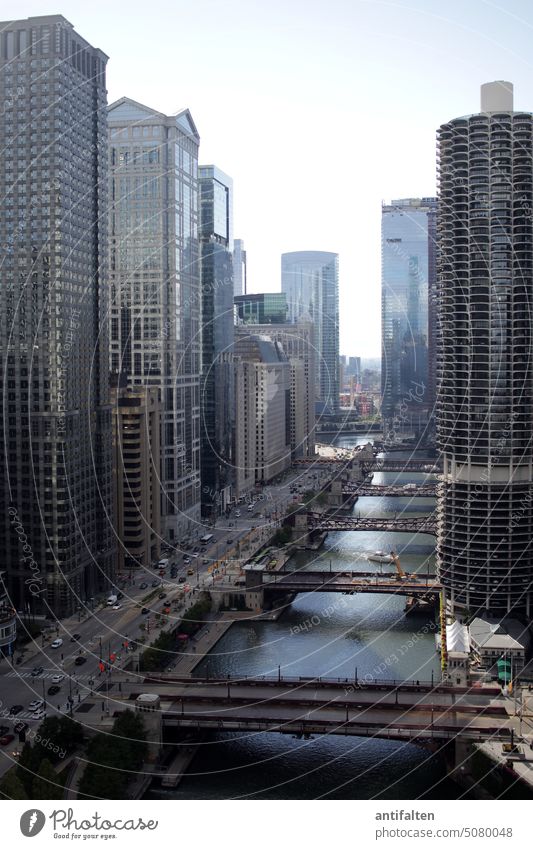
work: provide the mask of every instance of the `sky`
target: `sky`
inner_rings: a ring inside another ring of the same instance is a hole
[[[515,83],[515,108],[533,111],[533,4],[528,0],[409,0],[268,0],[130,0],[126,3],[107,0],[2,0],[2,20],[61,12],[90,43],[107,53],[109,103],[125,95],[169,115],[188,106],[201,136],[200,163],[214,163],[234,178],[234,236],[244,239],[248,255],[249,291],[280,291],[280,253],[297,250],[335,251],[339,254],[341,353],[372,357],[380,354],[380,204],[393,198],[430,196],[436,193],[435,140],[437,126],[451,118],[479,111],[479,86],[488,80],[505,79]]]

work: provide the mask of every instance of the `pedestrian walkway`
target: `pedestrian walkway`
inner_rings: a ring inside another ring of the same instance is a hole
[[[198,638],[189,640],[185,652],[179,656],[172,670],[181,675],[189,675],[228,630],[235,621],[250,619],[252,615],[249,611],[234,611],[222,613],[202,629]]]

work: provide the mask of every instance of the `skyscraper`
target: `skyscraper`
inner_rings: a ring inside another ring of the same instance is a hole
[[[244,246],[244,241],[240,239],[234,239],[233,259],[234,281],[234,296],[245,295],[247,292],[247,255]]]
[[[202,301],[202,359],[201,406],[201,490],[202,512],[204,516],[219,516],[229,504],[231,496],[233,468],[234,408],[234,378],[232,355],[234,335],[233,278],[233,215],[232,204],[233,180],[213,164],[199,167],[201,277]]]
[[[288,314],[286,294],[280,292],[272,293],[268,293],[252,293],[235,297],[235,301],[237,320],[240,323],[248,325],[253,324],[283,324],[287,322]]]
[[[0,23],[0,100],[2,104],[0,186],[0,232],[2,280],[0,291],[0,326],[3,402],[2,431],[3,501],[0,538],[9,589],[16,607],[29,613],[69,614],[98,591],[109,587],[114,567],[114,539],[112,531],[112,466],[111,415],[108,394],[107,277],[106,55],[86,42],[60,14]]]
[[[531,421],[533,405],[533,331],[531,309],[533,298],[533,231],[531,211],[533,192],[533,114],[513,111],[512,84],[497,81],[482,87],[481,112],[445,122],[438,131],[439,201],[438,346],[437,435],[444,465],[438,505],[437,567],[453,608],[465,611],[487,611],[497,616],[516,609],[532,614],[533,576],[533,433]]]
[[[198,252],[198,155],[199,137],[190,112],[186,109],[172,116],[167,116],[125,97],[108,106],[111,201],[109,215],[110,230],[111,332],[111,371],[124,374],[128,386],[158,386],[161,394],[161,522],[163,535],[172,542],[187,532],[200,518],[200,367],[201,344],[200,327],[201,297]]]
[[[429,413],[429,399],[432,393],[429,388],[428,341],[428,310],[429,288],[434,285],[435,262],[435,218],[438,201],[434,198],[410,198],[393,201],[382,208],[382,413],[385,437],[392,440],[403,431],[418,431],[427,424]]]
[[[334,253],[314,251],[303,251],[282,254],[281,266],[282,282],[282,292],[286,293],[290,322],[311,321],[314,327],[315,358],[317,383],[316,388],[316,397],[321,408],[336,412],[339,407],[339,291],[338,254]]]

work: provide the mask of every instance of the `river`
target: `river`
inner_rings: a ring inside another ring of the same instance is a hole
[[[441,758],[411,744],[355,737],[317,737],[307,740],[279,734],[260,733],[247,735],[229,734],[213,735],[202,744],[183,782],[173,791],[152,790],[149,798],[203,799],[239,798],[290,799],[331,798],[363,799],[368,798],[457,798],[461,790],[447,778]],[[314,593],[298,595],[276,622],[239,622],[233,625],[195,672],[223,675],[285,674],[397,679],[439,680],[440,668],[434,642],[435,625],[431,614],[404,615],[405,598],[390,596]],[[343,570],[391,570],[392,566],[370,563],[365,555],[376,550],[399,551],[402,566],[407,570],[434,573],[434,538],[425,534],[344,532],[330,534],[320,552],[298,552],[287,565],[294,568]],[[426,514],[434,509],[434,499],[380,497],[360,499],[352,509],[361,515]],[[373,483],[431,480],[429,475],[375,473]],[[335,445],[346,447],[367,442],[369,435],[345,436],[336,438]]]

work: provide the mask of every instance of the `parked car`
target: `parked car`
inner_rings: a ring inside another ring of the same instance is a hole
[[[38,720],[42,720],[46,717],[46,713],[44,709],[38,709],[40,710],[36,710],[31,716],[30,719]]]
[[[144,582],[142,582],[139,587],[142,591],[143,590],[147,588],[148,588],[148,583]]]
[[[10,744],[15,738],[13,734],[6,734],[0,738],[0,745],[2,746],[6,746]]]
[[[87,658],[83,656],[77,656],[74,662],[76,666],[80,666],[86,663]]]
[[[53,685],[48,688],[47,693],[48,695],[52,696],[56,694],[60,691],[61,687],[57,685]]]
[[[80,638],[81,640],[81,635],[77,633],[76,633],[72,635],[70,639],[70,642],[74,642],[79,640]]]
[[[32,670],[31,675],[31,677],[36,677],[44,672],[44,669],[41,665],[40,667],[36,667]]]
[[[61,638],[57,638],[51,643],[50,648],[55,649],[59,648],[63,645],[63,641]]]

